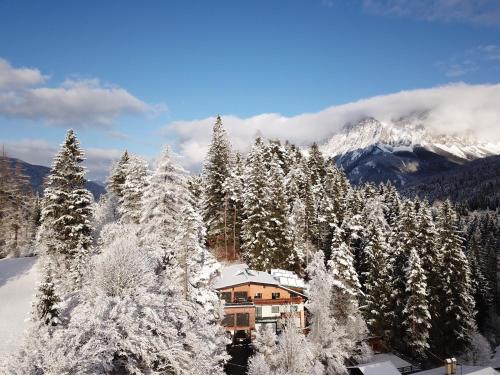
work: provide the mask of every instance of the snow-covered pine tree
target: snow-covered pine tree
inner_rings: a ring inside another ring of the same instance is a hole
[[[244,218],[242,224],[242,252],[243,258],[251,268],[259,270],[266,270],[273,267],[272,260],[273,255],[270,251],[269,246],[269,240],[267,237],[267,229],[269,225],[268,201],[270,196],[267,178],[267,174],[264,162],[264,143],[260,137],[255,140],[255,143],[250,152],[247,159],[247,165],[245,171],[245,184],[243,196],[243,204]]]
[[[236,153],[230,171],[228,178],[224,181],[224,190],[227,204],[225,208],[226,210],[226,237],[227,245],[231,252],[227,257],[235,259],[239,253],[241,238],[241,230],[243,210],[244,175],[244,169],[243,160],[241,154]]]
[[[266,208],[268,225],[266,228],[267,245],[270,256],[271,256],[270,263],[274,268],[279,268],[291,270],[298,270],[298,259],[296,254],[293,250],[293,240],[289,220],[289,208],[287,202],[283,173],[282,169],[277,163],[278,160],[273,159],[268,173],[269,189],[269,195]]]
[[[309,297],[306,306],[311,315],[310,318],[310,331],[308,338],[314,347],[317,358],[326,368],[337,371],[332,373],[341,373],[345,371],[344,360],[346,353],[344,353],[340,341],[341,333],[337,322],[331,310],[332,300],[332,276],[328,271],[326,267],[324,254],[321,250],[314,253],[313,257],[306,269],[306,273],[309,279]]]
[[[429,311],[431,315],[431,324],[439,324],[435,319],[439,314],[439,306],[440,302],[438,296],[437,286],[441,276],[442,264],[440,250],[437,246],[436,242],[437,238],[437,234],[430,206],[428,202],[425,200],[421,202],[417,215],[417,228],[418,233],[417,246],[419,256],[421,260],[421,264],[426,276],[427,281],[428,299]]]
[[[403,321],[403,311],[405,304],[406,277],[405,270],[411,250],[418,250],[418,240],[417,223],[414,203],[408,199],[402,203],[399,216],[396,223],[396,227],[391,234],[390,242],[392,251],[389,258],[391,267],[393,271],[393,281],[392,286],[393,290],[392,299],[392,309],[394,313],[392,332],[393,345],[400,348],[404,343],[400,334],[401,330],[400,328]]]
[[[92,243],[90,221],[91,223],[93,196],[84,186],[85,182],[85,169],[81,164],[85,158],[73,130],[69,130],[65,140],[54,160],[52,168],[45,184],[44,196],[42,201],[41,226],[38,237],[40,243],[48,255],[52,257],[56,268],[55,272],[59,276],[74,266],[73,261],[80,258],[77,253],[81,250],[88,251]]]
[[[120,221],[125,224],[138,224],[142,214],[142,198],[147,185],[148,169],[146,162],[141,158],[134,155],[129,155],[128,161],[125,163],[124,170],[126,177],[121,190],[122,195],[120,199],[119,211],[121,216]]]
[[[382,196],[385,204],[384,206],[385,208],[384,212],[385,216],[387,222],[390,227],[395,227],[400,213],[401,200],[396,188],[388,181],[382,192]]]
[[[314,185],[322,185],[326,174],[326,163],[317,143],[313,143],[309,150],[308,161],[307,161],[310,173],[311,179],[311,183],[314,187]]]
[[[293,251],[298,262],[296,270],[299,274],[303,274],[303,272],[311,260],[315,249],[311,242],[309,240],[307,234],[307,229],[306,210],[305,205],[300,197],[297,197],[293,204],[289,219],[293,242]]]
[[[48,262],[43,269],[43,279],[39,286],[33,303],[32,320],[38,323],[53,326],[60,324],[58,304],[61,302],[59,297],[56,292],[50,264]]]
[[[435,338],[436,351],[443,356],[451,355],[460,351],[469,343],[471,335],[475,329],[474,316],[475,312],[469,265],[463,250],[463,239],[459,229],[457,215],[451,202],[447,200],[440,207],[437,218],[437,243],[442,255],[442,272],[439,285],[439,294],[441,305],[440,317],[441,321],[441,335]]]
[[[480,331],[484,332],[487,327],[488,317],[490,310],[490,306],[492,302],[492,293],[487,279],[483,273],[483,267],[481,267],[481,242],[477,235],[479,234],[475,230],[474,232],[467,242],[467,256],[471,274],[471,278],[472,292],[477,313],[476,318],[476,322]]]
[[[194,363],[204,364],[205,368],[197,368],[198,373],[212,373],[220,370],[220,366],[226,359],[225,347],[227,343],[223,328],[220,324],[222,313],[222,305],[217,295],[211,287],[211,283],[219,271],[220,265],[205,246],[205,239],[206,231],[200,213],[196,212],[192,204],[192,200],[187,200],[184,205],[180,214],[181,219],[175,244],[177,261],[180,267],[180,276],[182,295],[184,299],[193,305],[194,316],[189,317],[193,322],[193,331],[188,333],[186,338],[191,341],[195,358]],[[171,277],[175,272],[169,272],[169,278],[174,282]]]
[[[424,270],[421,264],[420,258],[416,249],[411,249],[406,269],[405,267],[406,279],[406,303],[403,312],[403,326],[405,329],[405,342],[409,349],[409,352],[413,353],[417,356],[426,357],[426,351],[429,347],[429,330],[431,326],[430,322],[431,318],[427,301],[428,293],[426,278]]]
[[[182,208],[189,199],[189,194],[187,182],[187,172],[174,161],[170,147],[166,146],[162,152],[157,162],[156,168],[148,180],[147,186],[142,192],[141,231],[145,239],[152,239],[161,244],[161,248],[165,249],[172,246],[175,238]]]
[[[203,191],[203,183],[204,181],[202,175],[189,175],[187,181],[187,187],[191,196],[193,199],[193,205],[198,212],[203,212],[203,201],[202,197]]]
[[[229,177],[230,171],[231,147],[220,116],[218,116],[213,128],[211,144],[208,151],[203,173],[205,181],[204,186],[204,218],[207,228],[208,241],[210,245],[216,248],[225,243],[224,235],[227,234],[227,208],[226,195],[223,188],[225,180]]]
[[[367,233],[369,240],[365,249],[368,261],[368,269],[365,278],[366,282],[364,286],[366,293],[362,310],[363,310],[366,322],[372,334],[388,338],[392,324],[391,296],[392,292],[392,274],[388,259],[389,247],[385,239],[381,228],[372,222],[368,229]]]
[[[336,228],[333,233],[331,256],[328,262],[328,266],[332,276],[333,284],[333,297],[337,304],[338,314],[335,314],[340,320],[348,318],[344,314],[353,309],[356,309],[358,305],[357,300],[361,295],[360,286],[358,275],[354,267],[354,263],[353,256],[349,247],[343,239],[341,228]]]
[[[107,183],[107,192],[115,196],[119,201],[123,196],[123,192],[122,192],[125,182],[127,174],[126,168],[129,160],[129,156],[128,151],[125,151],[118,162],[116,162],[112,168],[110,176]]]

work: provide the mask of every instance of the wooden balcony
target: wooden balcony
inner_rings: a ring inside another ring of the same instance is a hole
[[[280,305],[295,304],[299,304],[303,302],[303,298],[301,297],[291,297],[289,298],[267,299],[254,299],[253,302],[256,305]]]

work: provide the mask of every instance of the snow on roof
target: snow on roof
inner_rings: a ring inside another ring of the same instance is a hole
[[[280,269],[271,269],[271,274],[279,283],[281,285],[294,288],[298,288],[305,289],[305,284],[304,280],[298,277],[294,272],[286,270]]]
[[[362,365],[358,366],[358,369],[365,375],[400,375],[400,373],[396,367],[389,361],[384,361],[386,362],[381,362],[377,363]]]
[[[220,276],[215,279],[214,286],[215,289],[219,289],[235,285],[238,285],[248,283],[255,283],[273,285],[279,286],[279,282],[267,272],[252,270],[245,264],[234,264],[222,268]]]
[[[396,368],[410,367],[411,363],[408,362],[394,354],[390,353],[382,353],[378,354],[375,354],[369,362],[368,364],[371,364],[384,362],[388,361],[392,363]]]
[[[499,375],[500,373],[495,370],[491,367],[471,366],[464,365],[462,366],[458,365],[457,368],[457,374],[470,375]],[[439,367],[434,369],[428,370],[423,371],[415,373],[415,375],[445,375],[446,373],[444,365],[443,367]]]

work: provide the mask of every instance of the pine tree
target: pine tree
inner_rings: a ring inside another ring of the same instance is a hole
[[[33,320],[36,322],[40,322],[45,325],[54,326],[60,324],[58,303],[60,303],[60,299],[56,292],[52,273],[50,265],[48,263],[44,269],[44,273],[43,280],[40,284],[33,305]]]
[[[207,155],[206,161],[204,167],[205,188],[204,197],[204,219],[207,224],[208,242],[213,246],[217,247],[226,242],[223,235],[227,234],[227,221],[225,218],[226,195],[223,188],[224,184],[230,173],[230,167],[231,149],[226,132],[223,127],[221,116],[218,116],[213,128],[212,139]]]
[[[266,228],[266,234],[268,241],[267,246],[272,258],[270,261],[273,267],[287,269],[297,269],[298,265],[298,260],[293,250],[292,234],[290,230],[290,226],[288,216],[289,209],[288,207],[283,175],[282,169],[273,161],[268,175],[269,187],[269,195],[266,208],[268,225]]]
[[[318,185],[318,186],[323,184],[324,178],[326,174],[326,164],[323,156],[317,144],[318,143],[313,143],[309,150],[308,165],[310,173],[311,179],[311,183],[313,186]]]
[[[295,269],[300,274],[302,274],[304,269],[306,268],[310,261],[313,253],[315,249],[309,240],[307,234],[307,226],[305,205],[298,196],[293,203],[292,210],[290,214],[290,228],[293,239],[293,250],[295,258],[299,261]]]
[[[429,330],[431,326],[430,322],[431,318],[429,311],[427,299],[428,295],[427,285],[425,273],[422,267],[420,259],[416,249],[411,249],[408,264],[405,270],[406,276],[406,304],[403,310],[403,325],[405,328],[405,341],[411,352],[419,356],[426,357],[425,351],[429,348]]]
[[[107,191],[112,194],[118,199],[121,199],[123,196],[123,190],[127,174],[127,164],[129,160],[129,155],[126,150],[118,162],[113,166],[107,185]]]
[[[392,290],[391,286],[392,282],[390,265],[388,260],[389,248],[379,227],[372,223],[368,230],[368,238],[370,239],[365,250],[367,255],[369,267],[365,276],[366,282],[365,286],[366,294],[363,309],[364,315],[368,326],[373,335],[388,337],[392,324],[391,298]]]
[[[226,242],[225,245],[231,249],[232,254],[231,258],[236,258],[239,251],[241,240],[241,230],[243,210],[244,175],[244,169],[242,157],[237,152],[233,161],[228,178],[224,181],[225,203]]]
[[[437,293],[433,290],[437,284],[440,277],[440,270],[441,258],[439,250],[436,243],[437,237],[437,233],[432,215],[431,209],[427,201],[422,201],[417,216],[418,239],[417,239],[419,255],[421,259],[421,263],[427,279],[429,294],[430,311],[436,313],[435,308],[431,307],[437,303],[436,298]]]
[[[349,247],[342,238],[341,230],[337,228],[334,233],[332,243],[332,247],[330,259],[328,262],[329,270],[331,273],[333,281],[333,293],[336,306],[334,307],[336,311],[335,315],[341,324],[346,321],[348,317],[352,312],[357,310],[358,306],[357,298],[361,295],[359,279],[354,267],[354,263],[353,256]]]
[[[148,170],[146,162],[141,158],[134,155],[130,155],[124,167],[126,177],[121,192],[119,210],[121,217],[121,222],[127,224],[138,224],[141,218],[143,194],[147,186]]]
[[[398,219],[397,218],[396,227],[392,234],[391,243],[392,252],[390,256],[390,262],[393,273],[393,281],[392,286],[393,290],[392,299],[392,310],[394,311],[393,330],[392,337],[394,346],[399,347],[404,345],[399,334],[401,325],[403,321],[403,311],[405,304],[406,276],[404,271],[407,264],[411,250],[418,250],[418,240],[417,223],[414,204],[411,200],[403,201]]]
[[[457,216],[450,201],[445,201],[439,210],[437,226],[438,236],[437,243],[441,252],[443,268],[439,286],[439,294],[441,306],[440,317],[440,325],[441,335],[435,338],[437,349],[442,355],[450,355],[459,351],[468,344],[470,336],[475,329],[474,318],[474,301],[472,295],[469,264],[463,250],[463,241],[459,229]]]
[[[69,130],[65,140],[54,160],[52,168],[45,185],[44,196],[42,201],[41,224],[39,239],[45,248],[48,255],[52,256],[57,264],[65,269],[72,269],[72,262],[79,257],[78,253],[81,249],[87,251],[90,247],[92,242],[90,221],[92,216],[92,208],[93,198],[90,192],[84,187],[85,181],[85,169],[81,166],[84,154],[73,131]]]
[[[243,195],[243,200],[244,219],[242,225],[242,237],[243,241],[242,246],[243,258],[248,264],[252,268],[260,270],[266,270],[273,267],[272,260],[273,255],[269,248],[269,240],[267,237],[267,228],[269,227],[268,214],[268,200],[270,196],[264,160],[264,145],[261,138],[257,138],[254,145],[247,158],[247,166],[245,172],[245,189]]]

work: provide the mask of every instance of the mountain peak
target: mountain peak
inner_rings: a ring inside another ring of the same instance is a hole
[[[440,134],[426,129],[424,125],[425,114],[419,114],[389,122],[383,122],[371,117],[365,118],[355,124],[347,124],[325,144],[321,147],[326,156],[336,159],[350,153],[351,158],[355,159],[367,151],[377,148],[383,152],[413,152],[417,147],[425,149],[461,163],[489,156],[500,154],[500,143],[488,143],[480,142],[471,134],[454,135]]]

